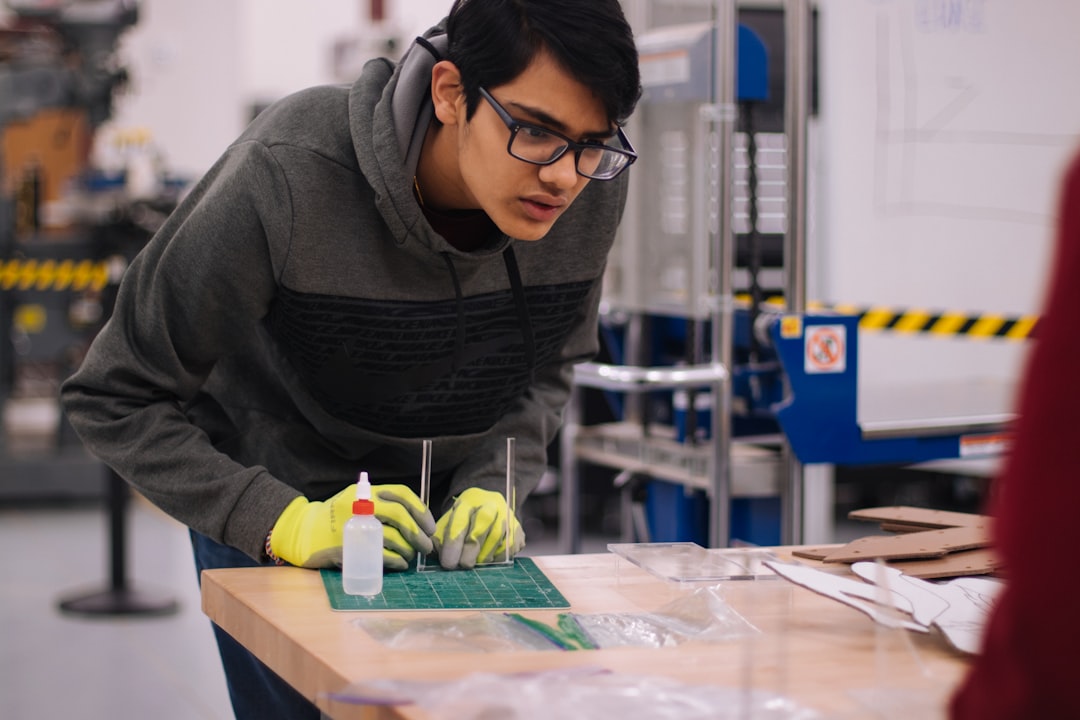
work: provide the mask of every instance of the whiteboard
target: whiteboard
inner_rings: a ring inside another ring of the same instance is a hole
[[[810,203],[807,288],[811,298],[826,302],[1014,315],[1037,313],[1041,306],[1054,229],[1058,191],[1066,163],[1080,148],[1080,96],[1073,70],[1080,66],[1080,3],[1075,0],[819,0],[820,113],[810,128]],[[880,378],[932,372],[938,376],[1013,375],[1019,358],[1018,346],[961,340],[912,343],[931,360],[913,357],[891,340],[880,354],[886,368]]]

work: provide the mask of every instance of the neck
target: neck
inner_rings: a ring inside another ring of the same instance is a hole
[[[424,140],[414,178],[414,189],[426,210],[445,211],[478,209],[474,206],[464,201],[459,190],[462,186],[462,180],[456,164],[456,147],[451,129],[439,126],[434,122],[429,126]]]

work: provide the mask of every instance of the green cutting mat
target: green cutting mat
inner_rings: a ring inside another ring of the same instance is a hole
[[[382,593],[372,598],[346,594],[343,589],[340,570],[323,569],[320,574],[333,610],[353,611],[376,610],[481,609],[544,609],[567,608],[571,605],[529,557],[516,558],[513,565],[495,566],[470,570],[444,570],[437,568],[418,572],[413,568],[404,572],[385,573]]]

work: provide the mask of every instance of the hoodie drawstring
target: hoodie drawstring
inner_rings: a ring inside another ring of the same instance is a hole
[[[451,371],[455,376],[461,360],[464,354],[465,342],[465,312],[462,292],[459,278],[452,260],[448,253],[441,253],[452,279],[455,293],[456,324],[455,337],[455,348],[451,366]]]
[[[530,384],[535,380],[536,355],[535,339],[518,266],[512,247],[508,246],[502,254],[513,296],[523,339]],[[465,310],[460,281],[456,268],[449,253],[442,253],[441,256],[446,264],[454,286],[456,319],[455,347],[451,368],[452,373],[456,374],[464,355],[465,345]]]
[[[504,262],[511,285],[525,346],[526,359],[529,371],[529,381],[531,385],[535,378],[536,355],[535,340],[527,304],[515,255],[512,246],[508,245],[503,254]]]

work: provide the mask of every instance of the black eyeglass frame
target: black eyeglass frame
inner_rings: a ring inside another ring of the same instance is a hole
[[[621,127],[617,127],[616,136],[623,148],[618,148],[603,144],[577,142],[560,133],[545,127],[515,120],[485,88],[479,87],[479,92],[489,103],[511,133],[507,145],[507,152],[516,159],[539,166],[551,165],[563,157],[567,151],[572,149],[574,153],[575,169],[578,174],[588,178],[603,181],[615,179],[638,159],[638,155]],[[540,161],[522,157],[514,153],[511,149],[517,134],[520,129],[528,129],[542,132],[560,139],[567,144],[558,153],[546,160]],[[618,154],[627,158],[627,162],[613,174],[606,176],[597,176],[586,173],[580,169],[580,155],[583,150],[596,150],[598,149]]]

